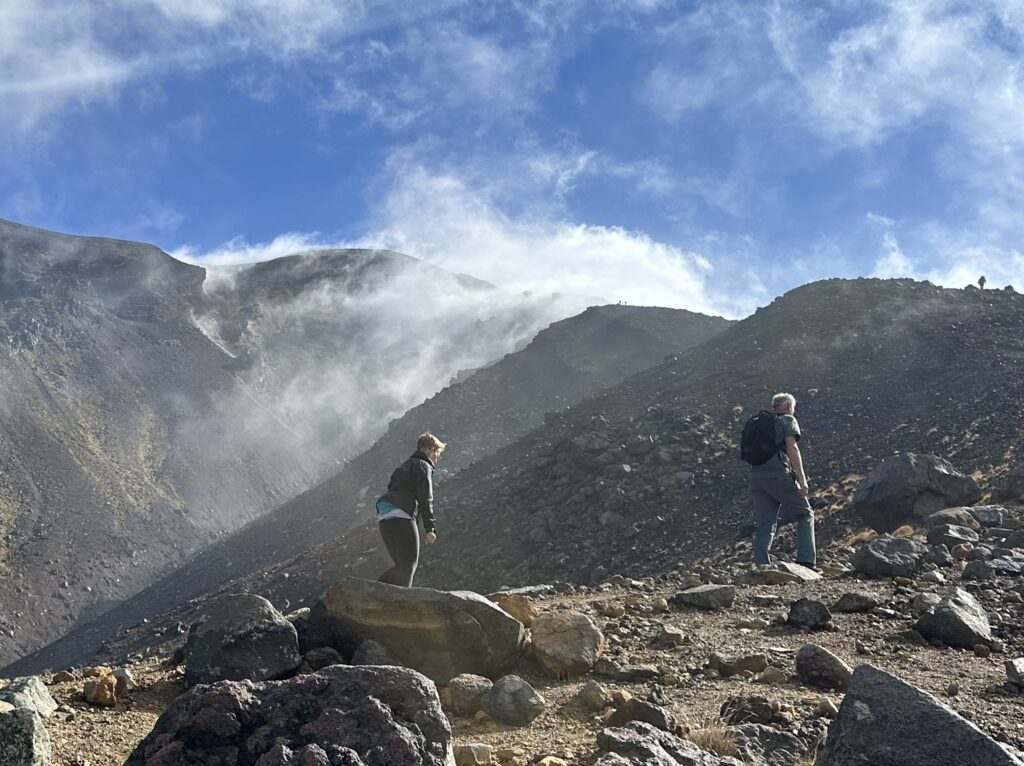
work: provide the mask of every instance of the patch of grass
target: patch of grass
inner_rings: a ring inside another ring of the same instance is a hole
[[[720,720],[710,718],[695,725],[691,724],[686,726],[685,738],[707,751],[722,757],[736,757],[737,749],[734,735]]]

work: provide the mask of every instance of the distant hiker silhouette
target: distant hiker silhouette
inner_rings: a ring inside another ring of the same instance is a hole
[[[773,396],[772,411],[763,411],[749,419],[744,427],[741,443],[741,457],[751,465],[750,486],[756,524],[753,541],[754,563],[760,567],[771,564],[770,549],[774,538],[777,523],[795,521],[797,528],[797,563],[816,570],[816,555],[814,514],[807,498],[809,491],[801,454],[797,443],[801,437],[800,428],[795,416],[796,398],[786,392]]]
[[[436,542],[432,478],[434,467],[447,446],[431,433],[427,432],[419,437],[415,453],[392,473],[386,493],[377,500],[376,508],[381,536],[394,565],[379,577],[380,582],[409,587],[412,583],[418,563],[420,546],[417,520],[422,519],[428,545]]]

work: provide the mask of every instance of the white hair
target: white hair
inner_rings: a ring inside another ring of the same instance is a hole
[[[791,393],[778,393],[773,396],[772,403],[773,410],[777,410],[784,405],[788,405],[790,410],[791,411],[795,410],[796,403],[796,399]]]

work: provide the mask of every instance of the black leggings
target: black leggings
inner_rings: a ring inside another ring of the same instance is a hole
[[[410,587],[418,564],[419,550],[419,537],[417,524],[414,520],[398,518],[380,520],[379,525],[381,535],[388,553],[395,564],[379,577],[379,581],[395,585]]]

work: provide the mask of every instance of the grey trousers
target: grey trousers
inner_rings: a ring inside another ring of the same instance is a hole
[[[784,472],[751,472],[750,486],[757,526],[753,541],[754,564],[762,565],[771,563],[770,551],[778,523],[796,522],[796,559],[799,563],[814,565],[816,561],[816,549],[813,511],[807,499],[799,494],[795,480]]]

